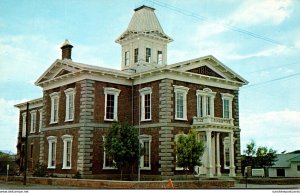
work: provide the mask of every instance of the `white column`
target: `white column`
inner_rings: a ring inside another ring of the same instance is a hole
[[[207,177],[213,177],[212,168],[212,154],[211,139],[211,131],[206,131],[207,145],[207,167],[206,165],[207,169]]]
[[[230,160],[230,171],[229,175],[230,177],[234,177],[236,176],[235,172],[234,157],[234,143],[233,136],[233,132],[230,132],[229,135],[229,140],[230,144],[229,148]]]
[[[221,172],[220,167],[221,169],[220,160],[220,146],[219,139],[220,133],[216,133],[216,164],[217,172],[217,176],[221,176]]]

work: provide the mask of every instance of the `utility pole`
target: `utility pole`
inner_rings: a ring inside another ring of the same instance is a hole
[[[26,185],[27,175],[27,162],[28,154],[27,150],[28,146],[27,143],[28,145],[28,135],[29,119],[29,104],[27,101],[26,116],[26,130],[25,134],[26,132],[25,137],[25,149],[24,151],[25,155],[25,159],[24,172],[25,170],[24,176],[23,185]]]

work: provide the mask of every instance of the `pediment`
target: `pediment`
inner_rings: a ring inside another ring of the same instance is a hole
[[[56,60],[40,77],[35,83],[37,85],[43,82],[58,78],[59,77],[65,76],[65,75],[77,72],[81,70],[80,67],[77,66],[64,63],[62,60]]]
[[[245,84],[249,82],[243,78],[228,67],[212,56],[204,56],[206,57],[197,58],[192,60],[181,62],[176,64],[170,65],[170,69],[176,70],[181,72],[185,72],[203,75],[221,79],[239,82]]]

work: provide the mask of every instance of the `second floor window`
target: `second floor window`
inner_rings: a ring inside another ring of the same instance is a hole
[[[65,90],[66,100],[66,108],[65,121],[72,121],[74,118],[74,99],[75,93],[73,88],[68,88],[70,89]]]
[[[149,63],[151,62],[151,48],[146,48],[146,62]]]
[[[216,93],[217,92],[212,92],[212,90],[208,88],[206,88],[202,90],[197,90],[196,94],[197,96],[197,116],[199,117],[203,117],[210,116],[214,117],[214,100]]]
[[[137,63],[138,61],[139,49],[137,48],[135,49],[134,50],[134,63]]]
[[[189,88],[182,86],[180,86],[174,85],[175,99],[175,119],[178,120],[187,120],[187,95]]]
[[[56,91],[55,93],[50,94],[51,100],[51,113],[50,124],[55,123],[59,122],[58,121],[58,117],[59,103],[59,95]]]
[[[39,110],[39,132],[41,132],[42,125],[43,115],[42,110],[43,109]]]
[[[109,121],[117,121],[118,119],[117,113],[118,107],[118,97],[121,90],[114,88],[105,87],[104,89],[105,99],[105,113],[104,120]]]
[[[151,120],[151,100],[152,88],[150,87],[146,87],[140,90],[141,100],[141,121],[144,121]]]
[[[223,118],[226,118],[231,119],[232,117],[232,101],[234,97],[234,95],[227,93],[221,93],[222,97],[223,105]]]
[[[22,116],[22,137],[26,137],[26,113],[23,113]]]
[[[33,111],[29,114],[31,114],[31,122],[30,133],[35,133],[36,129],[36,111]]]
[[[125,66],[129,65],[130,59],[129,51],[126,51],[125,54]]]

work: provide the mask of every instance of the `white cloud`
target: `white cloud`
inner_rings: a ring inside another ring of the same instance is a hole
[[[18,109],[14,107],[14,105],[22,102],[26,101],[25,99],[19,100],[7,100],[3,98],[0,98],[0,121],[1,119],[0,125],[0,129],[1,133],[0,138],[1,143],[0,144],[0,150],[7,150],[12,152],[16,152],[17,137],[19,125],[18,123],[19,119],[19,113]]]
[[[283,1],[275,0],[252,0],[248,1],[242,1],[244,2],[233,14],[229,16],[228,20],[230,24],[235,25],[241,25],[239,24],[248,25],[255,25],[265,23],[271,23],[276,25],[281,23],[282,22],[287,18],[288,18],[292,10],[292,0],[281,0]]]
[[[282,110],[284,111],[277,111],[257,114],[253,113],[241,114],[241,141],[242,149],[245,149],[246,144],[253,138],[258,146],[266,146],[274,149],[280,152],[284,150],[291,151],[300,149],[299,138],[300,140],[300,112],[298,111]]]

